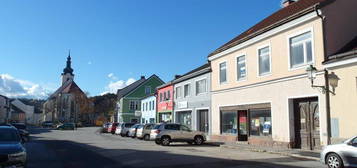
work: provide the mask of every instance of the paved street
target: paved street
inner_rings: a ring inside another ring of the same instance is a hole
[[[32,129],[32,140],[26,144],[29,156],[28,168],[73,168],[71,167],[81,168],[102,167],[100,168],[123,167],[196,167],[227,167],[231,168],[235,167],[254,168],[262,167],[266,168],[281,167],[287,168],[312,167],[316,168],[323,167],[319,162],[306,160],[302,160],[273,154],[252,152],[229,149],[206,145],[200,146],[193,146],[182,143],[178,143],[168,147],[159,146],[152,142],[148,142],[130,138],[124,138],[109,134],[99,134],[98,128],[93,127],[89,128],[80,128],[75,131],[63,131],[43,129]]]

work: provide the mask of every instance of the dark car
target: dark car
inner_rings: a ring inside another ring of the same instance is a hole
[[[30,135],[25,124],[23,123],[12,123],[11,125],[18,129],[20,135],[23,140],[28,141],[29,141],[30,137]]]
[[[11,126],[0,126],[0,167],[26,167],[27,157],[26,149],[24,147],[22,143],[23,143],[17,129]]]
[[[58,126],[57,129],[60,130],[75,130],[76,128],[76,127],[75,123],[65,123],[63,124]]]
[[[46,122],[42,122],[42,124],[41,124],[43,128],[52,128],[54,125],[52,121],[44,121]]]

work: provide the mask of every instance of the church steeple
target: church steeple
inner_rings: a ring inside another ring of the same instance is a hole
[[[73,70],[71,66],[71,62],[70,49],[69,52],[67,59],[66,66],[63,70],[63,73],[61,74],[62,80],[62,85],[66,83],[68,81],[73,81],[74,77]]]
[[[72,75],[73,75],[73,69],[71,67],[71,60],[70,51],[69,49],[69,54],[67,58],[67,61],[66,66],[63,70],[62,76],[63,75],[68,73]]]

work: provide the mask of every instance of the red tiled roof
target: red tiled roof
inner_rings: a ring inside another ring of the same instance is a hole
[[[288,6],[279,10],[258,23],[246,31],[242,33],[222,46],[217,49],[208,56],[211,56],[221,52],[233,47],[258,35],[263,33],[273,28],[282,24],[288,22],[283,20],[290,19],[294,19],[296,15],[300,16],[302,16],[297,14],[302,14],[302,15],[310,12],[314,10],[314,6],[319,3],[324,2],[331,1],[329,0],[300,0],[296,2],[295,2]]]

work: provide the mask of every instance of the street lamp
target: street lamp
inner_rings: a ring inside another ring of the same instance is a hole
[[[306,69],[309,80],[310,78],[311,83],[311,87],[315,87],[320,88],[322,89],[323,93],[329,92],[335,95],[335,89],[338,85],[338,80],[340,80],[337,75],[333,72],[330,74],[325,75],[327,76],[328,85],[330,85],[332,87],[332,91],[330,91],[328,86],[327,85],[326,87],[327,83],[323,86],[314,85],[314,80],[316,79],[316,75],[318,71],[313,65],[311,65]],[[326,69],[325,72],[326,73],[328,73]]]

